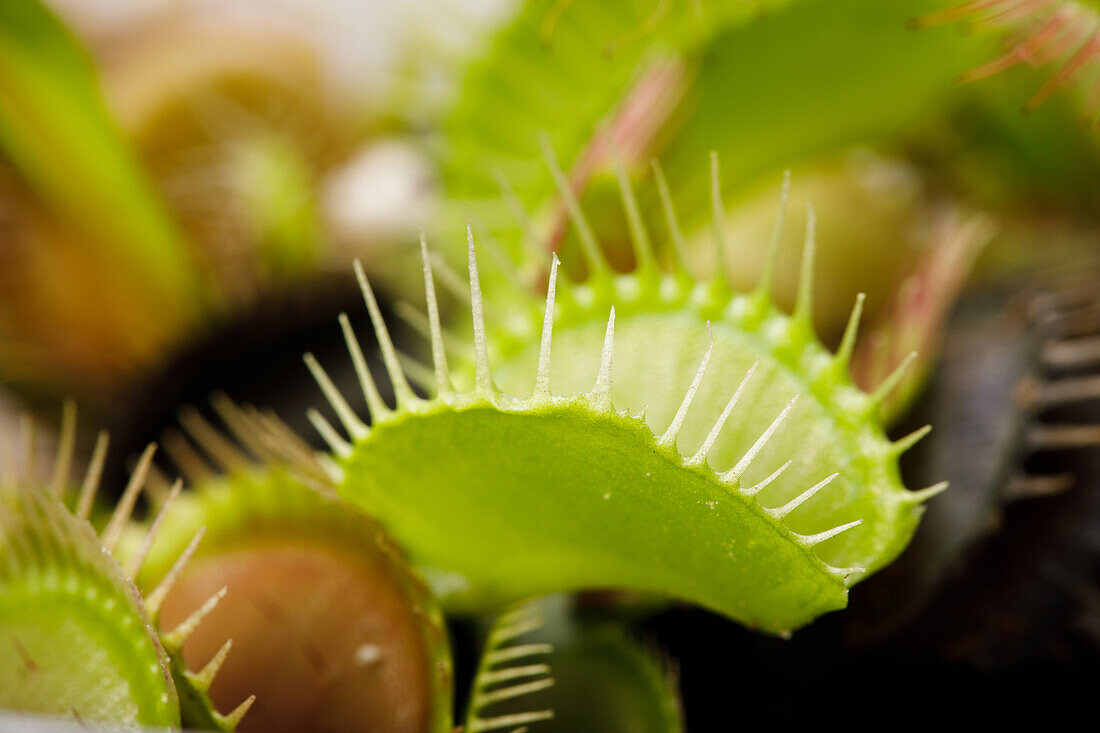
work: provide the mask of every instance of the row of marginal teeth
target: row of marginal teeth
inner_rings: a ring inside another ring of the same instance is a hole
[[[423,384],[438,400],[449,404],[481,400],[500,407],[505,398],[494,386],[489,363],[483,301],[472,229],[467,228],[470,309],[473,317],[474,388],[471,396],[458,393],[452,385],[446,357],[447,343],[441,324],[433,274],[433,259],[422,237],[421,248],[427,308],[425,318],[432,355],[432,366],[419,365]],[[340,323],[373,425],[382,425],[399,413],[421,411],[434,402],[417,396],[410,386],[403,364],[409,361],[396,351],[367,277],[358,261],[354,268],[396,398],[395,408],[385,403],[368,368],[361,347],[346,315],[341,316]],[[345,458],[354,453],[353,443],[368,438],[372,428],[357,415],[312,353],[303,359],[352,442],[348,442],[318,410],[309,410],[308,418],[335,455]],[[550,364],[559,260],[552,255],[543,315],[543,322],[534,391],[527,405],[545,404],[553,400],[550,391]],[[782,474],[789,462],[755,486],[741,488],[741,478],[796,405],[798,398],[796,394],[733,467],[716,474],[717,479],[749,500]],[[594,387],[585,396],[593,411],[612,413],[611,387],[616,311],[611,307]],[[678,436],[707,367],[714,346],[712,337],[692,382],[668,428],[656,439],[659,446],[675,450]],[[683,462],[684,466],[701,467],[755,370],[755,364],[742,380],[698,450]],[[761,507],[774,520],[781,520],[826,487],[838,476],[833,473],[779,507]],[[808,536],[791,532],[795,541],[809,548],[861,524],[859,519]],[[836,358],[850,358],[863,300],[859,300]],[[871,410],[893,389],[909,362],[905,361],[867,401]],[[892,453],[901,454],[929,432],[926,426],[889,446]],[[903,499],[916,505],[941,492],[947,485],[943,483],[906,495]],[[813,222],[811,217],[807,237],[807,262],[812,264]],[[801,295],[798,311],[809,312],[809,296]],[[808,282],[812,274],[809,263],[803,270],[803,283]],[[340,482],[344,473],[334,466],[332,480]],[[860,569],[829,569],[846,576]]]
[[[113,555],[131,518],[139,497],[150,483],[156,444],[150,444],[141,454],[119,499],[99,538],[102,549]],[[17,481],[17,487],[32,497],[60,503],[68,484],[75,446],[76,406],[70,401],[63,407],[57,452],[51,478],[40,498],[33,494],[38,488],[31,485],[33,476]],[[160,506],[133,554],[122,569],[126,577],[132,581],[138,576],[156,540],[160,528],[182,490],[183,480],[179,479],[160,497]],[[98,436],[78,494],[73,515],[84,523],[89,520],[107,458],[108,436],[104,430]],[[196,551],[205,533],[205,528],[200,528],[159,584],[141,599],[151,620],[157,625],[164,602]],[[183,645],[227,593],[227,588],[223,587],[207,599],[191,614],[170,631],[159,631],[160,640],[171,657],[180,658]],[[198,673],[182,669],[187,681],[200,693],[206,693],[225,661],[232,645],[228,639]],[[254,695],[244,700],[229,714],[213,714],[229,731],[238,724],[256,700]],[[26,456],[24,466],[34,466],[33,457]],[[32,450],[30,440],[26,450]]]
[[[554,646],[547,643],[521,643],[516,641],[542,627],[545,621],[534,606],[524,606],[500,616],[490,632],[480,666],[474,680],[466,729],[472,733],[509,729],[527,729],[520,727],[553,718],[553,712],[547,709],[486,716],[485,709],[496,703],[531,694],[550,687],[554,684],[549,664],[532,660],[551,654]]]

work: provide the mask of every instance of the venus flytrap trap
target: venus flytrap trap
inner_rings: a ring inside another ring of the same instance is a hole
[[[0,705],[90,721],[106,720],[134,727],[142,725],[180,726],[177,698],[165,653],[152,629],[150,619],[115,560],[103,552],[93,532],[49,498],[35,490],[8,486],[2,494],[3,512],[0,516],[0,624],[6,641],[0,649]]]
[[[486,652],[481,668],[500,669],[503,680],[530,679],[531,683],[522,695],[494,701],[493,718],[526,723],[537,722],[531,729],[546,733],[592,730],[604,733],[681,733],[684,729],[675,665],[648,644],[636,642],[619,617],[612,620],[580,611],[569,597],[556,596],[529,602],[520,610],[525,614],[511,621],[512,634],[522,630],[523,639],[507,648]],[[499,634],[502,621],[498,621],[489,639]],[[477,678],[488,682],[492,679],[480,673]],[[546,683],[552,668],[553,685]]]
[[[720,277],[699,282],[680,266],[670,275],[656,269],[642,226],[632,226],[638,269],[629,275],[613,276],[567,185],[560,188],[583,244],[590,278],[582,284],[560,277],[557,258],[552,259],[539,340],[485,325],[486,305],[527,313],[530,300],[484,300],[472,232],[468,232],[469,297],[473,332],[472,387],[459,386],[452,378],[426,244],[422,248],[432,365],[428,398],[412,391],[362,267],[355,268],[396,398],[393,408],[382,400],[346,317],[340,320],[372,422],[362,421],[311,354],[304,357],[350,440],[314,411],[309,415],[339,464],[333,474],[338,494],[379,519],[430,577],[449,579],[443,600],[450,608],[477,612],[536,595],[604,588],[640,591],[687,600],[769,633],[784,634],[846,603],[848,587],[897,556],[913,534],[924,502],[944,486],[908,493],[898,478],[897,458],[928,430],[892,443],[884,437],[874,412],[901,374],[895,374],[870,396],[853,387],[846,373],[859,321],[858,302],[840,351],[831,355],[816,341],[811,325],[813,221],[808,226],[799,300],[793,317],[779,312],[770,302],[767,276],[756,294],[736,295]],[[624,184],[623,203],[632,221],[633,195]],[[715,175],[716,221],[722,221]],[[718,371],[725,385],[705,380]]]
[[[478,733],[486,731],[510,730],[514,733],[527,730],[526,726],[554,719],[554,712],[549,709],[534,710],[522,709],[528,696],[551,687],[555,684],[547,658],[554,653],[554,646],[545,642],[527,643],[525,638],[543,626],[544,620],[537,606],[533,603],[510,610],[496,618],[489,631],[474,678],[463,731]],[[505,704],[507,712],[499,713],[500,704]]]
[[[234,653],[224,667],[214,699],[233,699],[246,689],[259,696],[248,725],[255,730],[299,730],[311,728],[449,733],[452,727],[453,672],[444,621],[430,593],[374,522],[335,497],[319,459],[276,418],[217,395],[212,402],[226,429],[220,430],[191,408],[180,412],[182,430],[165,434],[164,446],[193,486],[163,523],[137,583],[150,588],[169,572],[172,559],[201,525],[206,537],[164,603],[165,618],[174,618],[212,590],[227,584],[233,592],[182,651],[185,659],[204,658],[218,651],[224,637],[234,639]]]
[[[1100,433],[1086,407],[1097,395],[1095,336],[1098,326],[1092,286],[1076,291],[1058,275],[1048,272],[1037,277],[1048,281],[1038,294],[1012,288],[970,294],[955,311],[944,349],[945,358],[918,409],[921,417],[943,426],[941,435],[919,447],[913,466],[914,477],[943,476],[967,490],[949,492],[931,506],[910,549],[881,576],[874,599],[845,619],[851,641],[858,645],[880,640],[915,622],[922,613],[960,617],[944,624],[956,636],[964,636],[975,621],[955,612],[967,602],[931,604],[947,585],[960,585],[971,598],[996,597],[994,616],[1013,619],[1013,639],[994,642],[978,633],[979,641],[949,642],[974,645],[963,654],[977,660],[996,643],[998,655],[1009,655],[1008,648],[1034,642],[1019,630],[1031,625],[1045,628],[1036,634],[1059,634],[1058,603],[1030,606],[1037,596],[1034,591],[1024,610],[1003,598],[1027,596],[1025,588],[1033,579],[1027,569],[1013,568],[996,580],[980,578],[992,564],[985,553],[1015,516],[1041,515],[1062,500],[1088,496],[1087,476],[1073,474],[1071,453],[1100,445]],[[1073,523],[1067,520],[1037,531],[1057,536]],[[1013,587],[1004,597],[989,588],[1000,583]],[[1061,332],[1061,325],[1075,321],[1073,333]],[[1020,501],[1031,502],[1031,507],[1010,506]]]
[[[232,731],[255,700],[250,696],[229,714],[218,713],[206,694],[226,656],[228,644],[197,673],[186,668],[179,654],[183,644],[226,593],[224,587],[191,610],[173,628],[158,630],[164,600],[201,539],[204,530],[198,530],[157,586],[142,596],[131,581],[141,570],[154,539],[182,485],[176,483],[123,567],[114,556],[147,477],[155,449],[151,444],[142,455],[116,507],[99,536],[87,521],[93,506],[106,454],[106,442],[102,434],[76,499],[76,511],[69,511],[63,502],[72,460],[75,413],[67,406],[52,480],[44,486],[30,473],[0,487],[0,629],[13,643],[0,649],[0,705],[129,727],[156,725],[178,728],[180,724]],[[33,465],[30,447],[25,465]]]

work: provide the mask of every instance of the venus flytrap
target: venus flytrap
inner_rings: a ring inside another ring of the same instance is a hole
[[[131,581],[140,572],[160,527],[182,487],[176,483],[123,567],[114,555],[146,480],[155,448],[152,444],[144,451],[113,513],[99,536],[87,521],[95,500],[106,452],[106,441],[100,438],[72,513],[62,503],[72,459],[75,413],[67,407],[52,480],[44,487],[30,474],[0,488],[0,630],[14,642],[0,651],[0,706],[126,726],[157,725],[178,728],[180,724],[232,731],[255,700],[251,696],[225,716],[217,711],[206,695],[228,653],[228,643],[197,673],[186,668],[180,655],[182,645],[227,592],[223,587],[170,629],[159,628],[163,601],[197,547],[205,530],[199,528],[156,587],[141,595]]]
[[[337,493],[379,519],[427,573],[450,579],[443,602],[453,609],[483,611],[529,596],[603,588],[641,591],[688,600],[770,633],[785,633],[846,604],[848,587],[896,556],[912,535],[924,502],[944,487],[908,493],[898,479],[897,459],[924,431],[892,444],[883,435],[874,411],[897,377],[869,396],[852,387],[846,370],[858,322],[858,304],[840,352],[830,355],[817,341],[810,326],[813,226],[809,227],[799,303],[792,317],[772,307],[766,285],[752,295],[737,295],[720,279],[698,282],[682,269],[666,275],[647,263],[629,275],[613,277],[587,233],[579,207],[570,207],[587,253],[590,278],[580,285],[561,276],[554,257],[536,340],[485,325],[486,306],[509,307],[483,297],[472,232],[468,232],[468,265],[473,337],[472,386],[461,385],[462,369],[451,371],[434,289],[431,259],[423,248],[428,330],[433,358],[427,398],[413,392],[362,268],[355,268],[397,400],[393,407],[383,402],[346,318],[341,321],[371,420],[363,422],[311,354],[305,359],[346,433],[344,437],[316,410],[309,416],[334,453]],[[647,260],[639,228],[635,240],[641,264]],[[527,313],[527,303],[513,298],[512,311]],[[725,385],[708,381],[717,371]]]
[[[235,640],[234,654],[224,669],[215,700],[233,699],[242,689],[256,693],[259,701],[250,718],[251,729],[272,731],[311,728],[449,733],[452,728],[453,673],[444,620],[429,592],[375,523],[336,498],[318,458],[276,418],[217,394],[212,402],[226,428],[218,429],[193,408],[180,411],[181,430],[165,433],[164,445],[192,486],[163,524],[138,583],[151,588],[169,572],[172,559],[200,526],[206,528],[205,540],[163,604],[166,618],[177,617],[211,590],[228,584],[232,594],[183,652],[188,660],[212,654],[226,635]]]
[[[91,722],[107,721],[131,727],[144,725],[179,726],[177,695],[168,666],[168,659],[155,634],[148,615],[116,562],[102,550],[93,532],[51,498],[24,487],[6,487],[1,497],[4,511],[0,512],[0,625],[6,641],[0,649],[0,706],[63,716]]]

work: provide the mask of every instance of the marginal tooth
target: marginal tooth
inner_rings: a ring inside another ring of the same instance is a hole
[[[545,133],[540,133],[539,140],[545,161],[554,180],[560,196],[579,239],[585,259],[594,276],[603,276],[609,272],[609,266],[600,248],[589,223],[578,201],[571,185],[563,172],[550,139]]]
[[[663,435],[656,441],[659,446],[674,446],[677,438],[705,372],[712,354],[714,342],[710,321],[706,323],[708,335],[708,346],[689,387],[670,425]]]
[[[679,225],[678,218],[663,170],[658,161],[653,158],[651,165],[654,174],[666,221],[668,231],[679,268],[686,271],[688,259],[688,249],[686,240]]]
[[[865,293],[858,293],[855,304],[852,310],[843,335],[841,343],[834,357],[834,363],[844,368],[850,363],[858,335],[859,328],[866,298]]]
[[[398,362],[395,350],[386,325],[382,316],[372,289],[366,276],[360,261],[356,259],[352,264],[367,306],[384,362],[392,383],[398,406],[420,402],[409,386]]]
[[[500,670],[483,672],[479,677],[479,685],[490,685],[511,680],[551,674],[551,667],[546,664],[532,664],[505,668]]]
[[[721,480],[727,483],[738,485],[742,476],[752,462],[779,428],[800,397],[796,394],[733,468],[721,475]]]
[[[554,719],[553,711],[549,710],[538,711],[510,714],[485,718],[476,718],[471,721],[468,729],[469,733],[478,733],[501,730],[515,726],[522,726],[511,731],[511,733],[525,733],[529,730],[525,725],[532,723]]]
[[[807,203],[807,221],[796,303],[793,316],[796,321],[800,321],[808,324],[812,322],[814,264],[816,245],[816,214],[812,203]]]
[[[827,540],[853,528],[862,524],[862,518],[813,535],[796,535],[804,545],[811,547]]]
[[[642,271],[652,271],[654,267],[652,248],[648,233],[639,211],[638,204],[629,177],[618,150],[612,140],[611,135],[607,135],[606,139],[610,150],[617,179],[623,208],[626,214],[635,259],[636,269]]]
[[[1074,288],[1040,292],[1029,297],[1026,304],[1027,319],[1034,321],[1042,320],[1068,310],[1072,310],[1095,305],[1095,298],[1090,294]]]
[[[741,489],[740,494],[750,497],[757,495],[786,471],[792,464],[792,460],[788,460],[770,475],[753,486],[745,489]]]
[[[1033,378],[1025,378],[1018,386],[1016,392],[1018,399],[1026,409],[1039,410],[1055,406],[1076,403],[1100,398],[1100,375],[1089,375],[1091,376],[1067,377],[1052,381],[1044,381]]]
[[[261,412],[249,404],[242,409],[247,420],[253,425],[266,450],[272,452],[279,460],[287,462],[288,467],[310,479],[310,483],[324,482],[325,475],[315,459],[313,448],[307,444],[296,434],[272,411]]]
[[[241,703],[230,713],[221,717],[226,730],[234,730],[239,724],[256,700],[256,695],[251,695]]]
[[[87,520],[90,516],[91,511],[105,465],[109,441],[109,436],[106,430],[101,430],[98,434],[89,464],[82,484],[77,503],[76,515],[82,519]]]
[[[128,578],[135,579],[140,571],[153,545],[162,524],[169,511],[182,490],[183,482],[181,477],[175,482],[143,537],[138,549],[128,561],[124,572]]]
[[[603,412],[610,411],[612,407],[611,393],[612,385],[612,360],[614,348],[614,337],[615,309],[613,305],[610,310],[609,318],[605,331],[605,336],[601,352],[600,363],[594,387],[590,395],[590,401],[593,409]]]
[[[446,354],[440,317],[437,296],[435,289],[432,270],[425,235],[421,231],[421,251],[426,303],[428,314],[429,334],[430,338],[437,393],[445,397],[449,396],[452,391],[446,359]]]
[[[468,224],[467,229],[468,261],[475,356],[475,383],[477,392],[484,397],[495,397],[495,389],[493,385],[488,355],[487,338],[484,318],[483,299],[477,265],[476,254],[472,230]]]
[[[1064,339],[1077,338],[1094,335],[1100,324],[1100,303],[1091,303],[1071,310],[1052,313],[1042,319],[1043,328],[1048,332],[1052,332]]]
[[[796,509],[815,495],[839,476],[839,471],[832,474],[781,506],[764,510],[771,516],[777,519],[783,519]]]
[[[489,652],[485,655],[485,662],[487,666],[494,666],[498,664],[530,656],[549,654],[553,652],[553,645],[546,643],[532,643],[512,646]]]
[[[56,498],[61,498],[66,488],[72,463],[75,439],[76,421],[76,405],[70,398],[63,403],[61,424],[53,474],[50,485],[50,494]]]
[[[920,490],[907,492],[901,495],[901,501],[905,503],[914,505],[921,504],[942,493],[949,487],[949,481],[943,481]]]
[[[523,605],[500,614],[496,620],[496,626],[510,626],[519,622],[542,617],[537,608],[527,605]]]
[[[724,281],[726,277],[724,232],[725,218],[723,207],[719,173],[719,164],[717,151],[710,151],[710,187],[712,211],[712,234],[715,262],[715,280]]]
[[[548,283],[544,314],[539,356],[534,394],[537,399],[545,399],[550,397],[549,375],[555,302],[556,283],[559,260],[556,254],[552,254],[551,268]]]
[[[206,527],[200,527],[195,534],[190,542],[164,577],[150,593],[146,595],[145,604],[151,618],[156,621],[164,601],[191,558],[194,554],[206,531]]]
[[[306,413],[308,419],[332,451],[342,458],[348,458],[353,452],[353,446],[338,435],[335,429],[322,414],[315,409],[309,408]]]
[[[1100,364],[1100,337],[1094,336],[1072,339],[1058,339],[1049,341],[1042,346],[1041,357],[1045,365],[1052,368],[1071,369],[1090,367]]]
[[[341,484],[345,478],[345,473],[342,467],[333,460],[331,456],[322,452],[315,455],[314,459],[319,467],[333,484]]]
[[[890,444],[890,454],[898,456],[906,452],[932,431],[932,425],[925,425],[900,439]]]
[[[255,456],[264,458],[269,452],[264,442],[261,428],[249,418],[241,408],[224,392],[215,392],[210,399],[211,405],[233,437]]]
[[[213,426],[193,407],[188,406],[179,410],[178,418],[182,427],[199,446],[225,471],[237,470],[250,464],[251,460],[231,441],[219,430]]]
[[[207,691],[210,687],[216,676],[226,660],[233,643],[232,639],[228,639],[200,671],[189,675],[191,683],[197,688],[202,691]]]
[[[827,572],[832,576],[846,583],[851,576],[865,573],[867,569],[860,567],[851,567],[839,568],[823,563]]]
[[[338,318],[360,387],[373,421],[382,422],[391,414],[391,410],[382,398],[379,392],[354,331],[346,314],[342,312]],[[359,436],[351,433],[354,438],[361,439],[366,433]]]
[[[212,595],[195,611],[191,615],[172,630],[162,635],[162,639],[169,645],[175,649],[181,649],[183,645],[207,615],[212,612],[227,592],[228,588],[224,586]]]
[[[529,617],[520,619],[513,623],[506,623],[492,632],[491,637],[491,644],[498,646],[510,640],[524,635],[530,633],[543,627],[544,623],[544,619],[539,615]],[[506,618],[502,617],[502,621],[507,622]]]
[[[881,383],[869,397],[868,406],[869,411],[873,411],[879,407],[898,385],[901,381],[909,367],[918,356],[917,351],[911,351],[899,364]]]
[[[1036,451],[1049,450],[1062,450],[1089,447],[1100,446],[1100,426],[1088,425],[1077,425],[1069,424],[1065,425],[1033,424],[1027,429],[1025,437],[1026,442],[1031,449]]]
[[[1075,481],[1073,474],[1068,473],[1053,475],[1032,475],[1018,474],[1011,477],[1003,490],[1002,495],[1006,501],[1015,501],[1025,499],[1040,498],[1059,494],[1071,488]]]
[[[313,354],[307,352],[302,358],[347,432],[355,440],[361,440],[369,434],[369,428],[361,421],[348,404],[325,371],[317,361]],[[380,420],[379,416],[375,416],[376,422]]]
[[[480,708],[494,703],[532,693],[551,687],[555,682],[551,679],[541,679],[530,682],[514,685],[489,691],[476,693],[473,697],[472,703]]]
[[[771,299],[775,273],[777,268],[779,252],[789,199],[791,176],[790,170],[785,170],[781,185],[779,202],[764,268],[756,292],[758,298]]]
[[[686,465],[702,465],[721,432],[737,401],[759,365],[759,359],[752,365],[726,405],[716,422],[695,455],[688,461]]]
[[[214,470],[194,447],[192,443],[178,430],[170,428],[164,431],[161,440],[162,445],[165,451],[183,474],[192,483],[199,483],[214,475]]]
[[[121,497],[102,535],[101,541],[104,548],[109,551],[113,551],[119,539],[126,524],[130,518],[138,496],[142,489],[156,448],[156,443],[150,443],[141,456]]]

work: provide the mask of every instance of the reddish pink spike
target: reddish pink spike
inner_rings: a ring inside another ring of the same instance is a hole
[[[1069,13],[1064,11],[1056,14],[1054,18],[1037,32],[1014,46],[1009,52],[991,62],[967,71],[960,76],[960,81],[967,82],[985,78],[1001,72],[1023,62],[1029,62],[1034,58],[1035,54],[1053,41],[1060,30],[1064,28],[1070,19]]]
[[[1033,68],[1038,68],[1064,57],[1073,49],[1079,46],[1088,35],[1091,30],[1089,24],[1078,18],[1076,22],[1070,24],[1065,31],[1050,44],[1037,52],[1026,62]]]
[[[1007,50],[1026,41],[1037,33],[1054,16],[1041,18],[1031,18],[1008,31],[1002,38],[1000,42],[1000,48]]]
[[[929,27],[958,21],[1004,5],[1011,5],[1018,0],[973,0],[942,10],[933,12],[915,19],[912,24],[917,27]]]
[[[1008,24],[1021,18],[1038,13],[1050,6],[1052,0],[1012,0],[1012,2],[1005,2],[990,11],[975,26],[982,27]]]
[[[1024,106],[1025,113],[1029,113],[1035,110],[1059,88],[1068,81],[1080,70],[1100,55],[1100,32],[1093,32],[1090,38]]]

